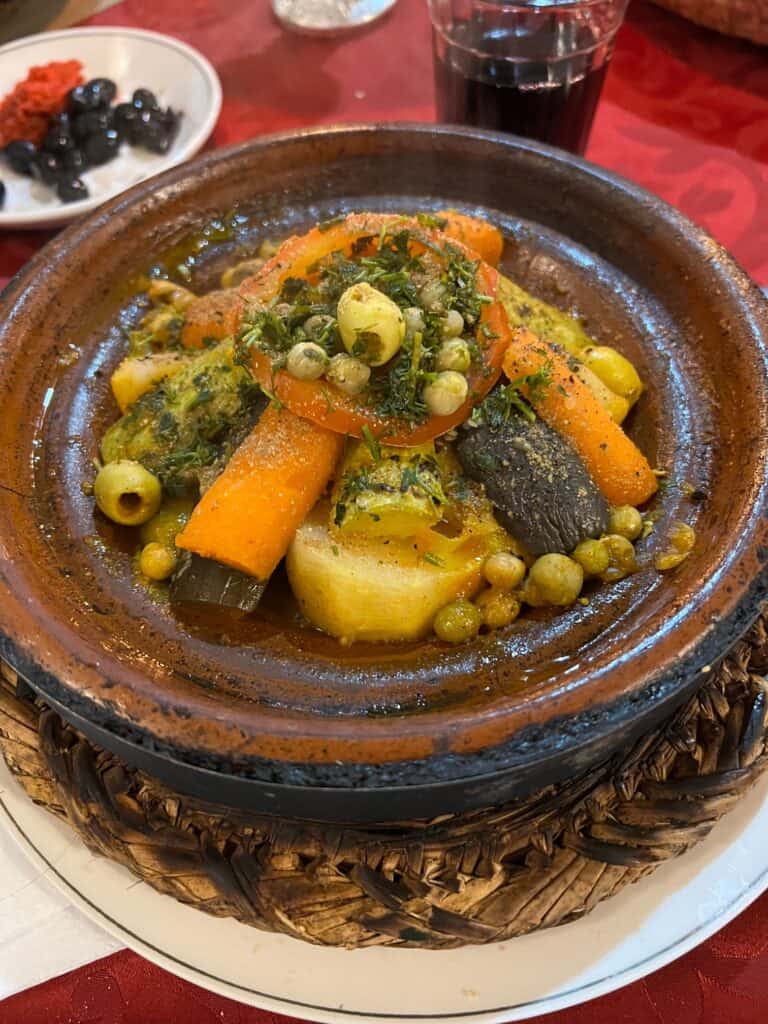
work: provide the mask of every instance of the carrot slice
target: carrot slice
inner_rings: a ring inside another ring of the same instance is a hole
[[[297,416],[286,409],[270,405],[214,483],[204,494],[183,531],[176,538],[177,546],[264,580],[268,579],[286,552],[295,533],[326,487],[343,449],[344,438]]]
[[[181,340],[184,347],[200,349],[211,343],[234,335],[239,327],[242,303],[237,290],[215,290],[193,300],[186,309],[184,323],[181,333]]]
[[[504,359],[504,371],[511,380],[520,382],[520,388],[544,421],[573,444],[597,485],[611,504],[637,506],[648,500],[657,490],[657,481],[646,458],[612,418],[592,392],[569,367],[566,360],[558,351],[526,328],[515,330]],[[529,379],[539,375],[539,384]]]
[[[448,222],[443,232],[449,236],[461,242],[467,247],[472,250],[482,259],[493,267],[497,267],[501,259],[504,243],[502,234],[494,225],[484,220],[460,213],[454,210],[442,210],[437,213],[437,217],[444,218]]]

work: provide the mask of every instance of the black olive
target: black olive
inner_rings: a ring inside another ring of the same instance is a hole
[[[107,78],[95,78],[86,83],[86,90],[95,102],[98,108],[108,107],[113,101],[117,92],[116,84],[111,80]]]
[[[62,168],[70,176],[74,175],[78,176],[89,167],[82,150],[74,148],[61,155]]]
[[[81,114],[73,120],[72,130],[74,137],[81,142],[91,135],[102,133],[113,126],[113,113],[109,110],[99,110]]]
[[[6,187],[3,181],[0,178],[0,210],[4,206],[6,195]]]
[[[145,126],[141,138],[140,145],[151,152],[162,155],[166,154],[169,150],[172,142],[172,136],[166,127],[160,121],[154,120]]]
[[[70,90],[68,97],[68,110],[70,114],[74,116],[99,109],[100,101],[100,97],[94,94],[88,89],[87,85],[79,85]]]
[[[70,116],[67,112],[63,112],[54,116],[49,123],[49,130],[54,129],[60,130],[71,134],[71,120]]]
[[[84,141],[83,150],[85,158],[90,166],[97,166],[108,162],[116,156],[119,150],[120,140],[118,133],[113,129],[107,129],[100,133],[91,135]]]
[[[142,111],[134,127],[132,135],[132,142],[160,155],[166,154],[170,149],[179,127],[180,117],[169,108],[167,110],[153,111]]]
[[[75,148],[75,140],[69,132],[55,127],[51,127],[45,137],[42,144],[42,149],[48,152],[61,155],[70,150]]]
[[[32,164],[32,173],[33,177],[47,185],[56,185],[61,171],[61,162],[60,157],[55,154],[41,151],[36,156]]]
[[[84,182],[79,177],[72,178],[62,177],[57,184],[57,193],[59,198],[66,203],[88,198],[89,194],[88,189]]]
[[[114,127],[122,138],[126,138],[130,139],[134,125],[139,116],[139,111],[132,103],[124,102],[115,106],[113,111],[114,121]]]
[[[139,88],[134,91],[132,98],[132,103],[135,108],[139,110],[159,110],[159,105],[156,97],[154,93],[147,89]]]
[[[3,152],[6,160],[11,169],[17,173],[24,175],[29,176],[33,173],[32,166],[34,160],[37,154],[37,149],[32,142],[25,140],[13,140],[7,144]]]

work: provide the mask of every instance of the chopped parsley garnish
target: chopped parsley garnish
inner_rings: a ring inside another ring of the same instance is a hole
[[[491,300],[478,292],[476,282],[478,265],[448,243],[441,249],[417,229],[382,229],[380,234],[357,238],[350,253],[334,252],[309,268],[309,280],[290,277],[284,281],[279,296],[266,307],[255,307],[245,313],[237,344],[237,362],[248,363],[248,354],[254,348],[270,356],[275,372],[283,367],[286,354],[296,342],[310,340],[322,346],[330,357],[344,350],[336,319],[339,298],[351,286],[365,282],[383,293],[402,309],[419,308],[424,322],[423,330],[408,333],[399,351],[386,365],[373,369],[367,391],[360,398],[379,416],[412,425],[426,421],[429,413],[423,398],[424,385],[434,379],[436,355],[442,341],[441,321],[448,309],[458,310],[472,334],[479,322],[483,304]],[[444,297],[440,309],[426,308],[421,299],[421,290],[430,282],[439,283]],[[482,365],[482,351],[475,338],[467,338],[474,366]],[[420,218],[425,227],[441,226],[440,219],[427,214]],[[369,349],[368,339],[360,338],[358,356]]]
[[[552,363],[549,359],[540,369],[533,374],[517,378],[508,384],[497,387],[489,394],[483,403],[474,410],[469,422],[474,426],[485,424],[493,430],[499,429],[507,422],[514,411],[524,416],[531,423],[537,418],[530,403],[541,400],[552,381]]]
[[[381,447],[379,442],[375,437],[367,424],[364,424],[362,428],[362,436],[374,461],[377,462],[381,460]]]

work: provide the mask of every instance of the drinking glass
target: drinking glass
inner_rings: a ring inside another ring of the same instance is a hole
[[[510,3],[499,0],[429,0],[433,29],[434,64],[438,120],[504,131],[544,141],[580,154],[584,152],[618,29],[626,12],[627,0],[526,0]]]

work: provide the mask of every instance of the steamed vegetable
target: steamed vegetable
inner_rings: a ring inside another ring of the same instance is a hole
[[[498,228],[486,221],[452,210],[443,210],[438,212],[436,216],[445,220],[446,224],[443,231],[449,236],[457,239],[490,265],[496,267],[500,261],[504,244],[502,235]]]
[[[177,352],[161,352],[141,357],[127,357],[121,362],[113,373],[110,382],[111,388],[121,412],[125,413],[142,395],[149,391],[162,380],[172,376],[181,371],[189,360]]]
[[[105,463],[128,459],[140,462],[160,479],[166,488],[181,488],[194,479],[201,468],[213,462],[221,452],[223,443],[232,426],[248,416],[262,400],[261,392],[245,369],[234,364],[232,343],[223,343],[189,360],[179,372],[140,397],[122,418],[109,428],[102,439],[101,454]]]
[[[608,526],[608,505],[571,445],[540,419],[530,420],[507,401],[503,391],[492,394],[480,411],[485,414],[485,422],[463,429],[456,444],[456,453],[467,475],[483,484],[501,523],[534,555],[550,552],[569,552],[583,539],[600,535]]]
[[[236,290],[221,290],[211,292],[195,299],[186,307],[184,323],[181,332],[181,341],[184,347],[194,349],[205,348],[221,340],[233,337],[239,325],[242,304]]]
[[[327,486],[343,449],[343,438],[273,405],[269,407],[196,506],[188,523],[176,539],[176,546],[267,581],[285,554],[295,532]]]
[[[442,486],[440,471],[432,444],[416,449],[385,449],[373,453],[365,443],[357,443],[346,457],[332,499],[332,525],[342,532],[384,536],[412,536],[437,523],[447,502]]]
[[[594,481],[611,504],[637,506],[649,499],[657,489],[657,481],[645,457],[622,430],[579,377],[571,371],[567,361],[550,345],[528,330],[518,328],[504,358],[504,369],[509,379],[517,384],[542,418],[573,445]]]
[[[575,318],[538,299],[505,276],[499,276],[499,297],[503,304],[511,327],[528,328],[534,333],[546,339],[549,343],[559,345],[572,355],[579,356],[583,349],[595,343]]]
[[[248,613],[256,609],[266,588],[266,582],[257,579],[252,576],[189,552],[180,552],[177,568],[171,582],[171,600],[178,604],[212,606],[233,609]]]
[[[458,242],[410,218],[389,215],[355,214],[336,224],[315,229],[302,238],[289,239],[261,272],[240,287],[245,306],[239,346],[256,379],[296,414],[337,432],[361,438],[365,428],[385,444],[413,447],[437,437],[464,420],[497,380],[509,335],[506,315],[497,295],[498,274]],[[313,319],[324,318],[326,329],[312,339],[332,351],[346,316],[342,307],[338,325],[333,317],[338,303],[351,283],[370,285],[403,310],[404,330],[399,349],[395,349],[402,327],[392,318],[392,337],[387,336],[386,350],[393,357],[383,372],[372,375],[363,358],[336,351],[325,379],[298,379],[282,368],[289,351]],[[441,400],[433,414],[423,399],[423,390],[432,383],[438,349],[444,340],[443,325],[451,309],[459,314],[471,337],[472,359],[460,391],[452,387],[449,406]],[[424,327],[414,323],[414,309]]]
[[[415,547],[412,538],[390,538],[340,534],[328,526],[329,508],[322,502],[299,528],[288,552],[286,564],[292,589],[306,618],[315,626],[346,641],[361,640],[390,642],[416,640],[428,635],[437,611],[458,598],[471,597],[482,586],[482,567],[488,553],[510,543],[487,512],[475,518],[468,517],[460,535],[453,539],[422,535],[422,544]]]

